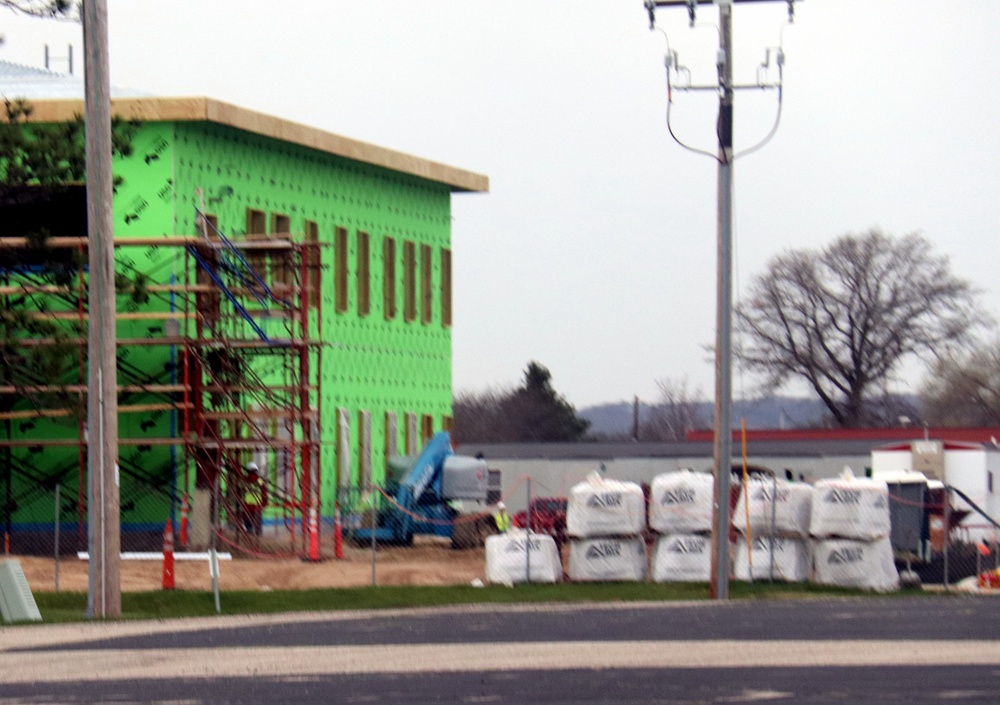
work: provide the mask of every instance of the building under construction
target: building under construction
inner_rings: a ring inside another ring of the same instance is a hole
[[[336,503],[383,479],[386,457],[415,451],[423,439],[451,425],[451,193],[487,190],[487,178],[208,99],[129,98],[113,101],[112,113],[137,121],[129,155],[115,157],[115,217],[120,488],[123,550],[157,546],[166,520],[171,518],[190,547],[208,545],[212,525],[229,525],[232,541],[255,528],[243,522],[246,470],[253,462],[265,483],[264,532],[292,552],[302,552],[310,508],[330,519]],[[0,388],[1,528],[12,552],[48,551],[56,515],[66,551],[86,546],[87,430],[86,417],[88,286],[85,187],[70,185],[40,203],[29,192],[0,212],[1,294],[23,321],[47,321],[44,327],[23,326],[9,353],[20,360],[32,360],[29,350],[59,345],[68,353],[55,377],[29,365]],[[84,111],[81,101],[34,99],[32,124],[59,124]],[[45,268],[52,261],[63,263],[56,283]],[[48,233],[42,257],[35,232]]]

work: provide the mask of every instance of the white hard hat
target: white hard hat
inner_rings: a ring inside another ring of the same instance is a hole
[[[497,508],[500,509],[505,509],[505,505],[501,500],[499,503],[498,501]]]
[[[252,461],[247,464],[247,470],[255,472],[259,470],[258,465],[254,462]]]

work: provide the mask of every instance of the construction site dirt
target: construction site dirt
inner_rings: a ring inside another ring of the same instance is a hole
[[[220,590],[263,590],[362,587],[372,585],[373,554],[370,548],[354,546],[344,542],[344,559],[336,560],[331,552],[320,562],[304,561],[296,557],[241,557],[235,554],[232,560],[220,561],[219,582]],[[485,557],[483,549],[453,550],[448,542],[417,536],[414,545],[407,547],[379,546],[374,555],[376,584],[384,586],[423,586],[468,584],[476,579],[485,580]],[[121,589],[127,593],[161,589],[162,560],[122,560],[121,565]],[[34,591],[50,592],[55,589],[56,562],[53,557],[9,556],[20,561],[30,587]],[[206,591],[212,588],[208,562],[204,560],[176,560],[175,565],[175,588],[181,590]],[[59,558],[59,591],[87,591],[89,563],[72,554]]]

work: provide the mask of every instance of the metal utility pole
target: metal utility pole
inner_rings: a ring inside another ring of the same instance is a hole
[[[719,109],[716,128],[718,144],[716,155],[696,149],[692,150],[715,157],[718,164],[717,187],[717,292],[715,358],[715,387],[713,465],[715,481],[713,503],[713,540],[710,585],[710,597],[725,601],[729,596],[729,540],[730,526],[729,499],[732,462],[732,173],[735,156],[733,147],[734,91],[732,51],[732,12],[734,2],[786,2],[789,9],[789,19],[793,16],[794,0],[644,0],[652,29],[655,24],[655,8],[669,6],[683,6],[687,8],[692,27],[695,22],[698,4],[715,4],[719,5],[719,49],[717,57],[718,84],[709,86],[687,86],[685,90],[713,90],[719,93]],[[755,89],[778,88],[780,101],[780,85],[757,84]],[[668,63],[668,80],[670,68],[676,63]],[[779,59],[779,70],[783,59],[783,53]]]
[[[719,84],[720,94],[718,121],[717,234],[717,287],[715,385],[713,464],[715,479],[713,506],[713,542],[710,598],[724,600],[729,597],[729,492],[732,458],[731,330],[732,326],[732,199],[733,117],[732,28],[732,5],[728,1],[719,4],[720,20]]]
[[[84,0],[82,8],[84,48],[86,159],[89,277],[88,302],[88,534],[90,565],[87,615],[94,618],[118,618],[121,614],[120,575],[120,533],[116,348],[116,300],[114,278],[112,147],[107,9],[106,0]]]

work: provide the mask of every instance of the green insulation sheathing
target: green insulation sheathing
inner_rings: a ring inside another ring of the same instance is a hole
[[[450,266],[450,186],[211,122],[142,122],[133,140],[131,155],[114,159],[114,173],[122,178],[114,197],[115,237],[191,236],[196,233],[196,207],[216,217],[220,232],[237,240],[247,235],[247,209],[264,211],[269,233],[276,215],[287,216],[292,240],[302,241],[308,222],[316,223],[321,246],[320,305],[310,319],[311,334],[319,343],[310,354],[312,405],[319,410],[321,514],[331,516],[339,493],[363,483],[362,468],[370,466],[372,482],[383,480],[387,447],[405,453],[409,426],[419,433],[443,428],[452,411],[450,321],[444,320],[443,277],[446,257]],[[193,488],[192,472],[184,487],[184,448],[141,444],[120,447],[122,526],[157,526],[178,509],[178,498]],[[62,483],[64,523],[78,520],[79,449],[42,444],[11,451],[14,468],[11,492],[18,500],[14,513],[15,524],[51,523],[54,509],[50,484]],[[193,280],[184,247],[131,246],[116,250],[116,270],[126,274],[142,273],[157,285]],[[179,384],[178,349],[165,345],[119,347],[119,384]],[[119,435],[123,438],[178,437],[182,420],[175,410],[120,414]],[[78,438],[78,421],[63,418],[12,422],[12,436],[26,439]],[[171,334],[163,320],[119,320],[118,338],[154,338]],[[180,309],[179,294],[156,293],[142,306],[119,294],[118,311],[166,312]],[[359,243],[366,232],[369,246],[369,311],[359,311]],[[406,320],[406,242],[413,243],[415,316]],[[153,405],[170,401],[164,394],[142,392],[121,395],[120,404]],[[384,275],[394,275],[394,315],[386,315]],[[347,254],[343,264],[337,263],[336,229],[346,230]],[[338,265],[346,268],[346,300],[336,292]],[[385,237],[390,238],[395,247],[394,267],[383,262]],[[260,361],[262,378],[280,381],[280,371]],[[52,310],[74,310],[72,301],[52,301]],[[259,322],[264,331],[275,330],[273,320]],[[361,431],[366,417],[370,420],[370,439]],[[385,437],[395,418],[395,439]],[[193,323],[179,322],[182,335]]]

